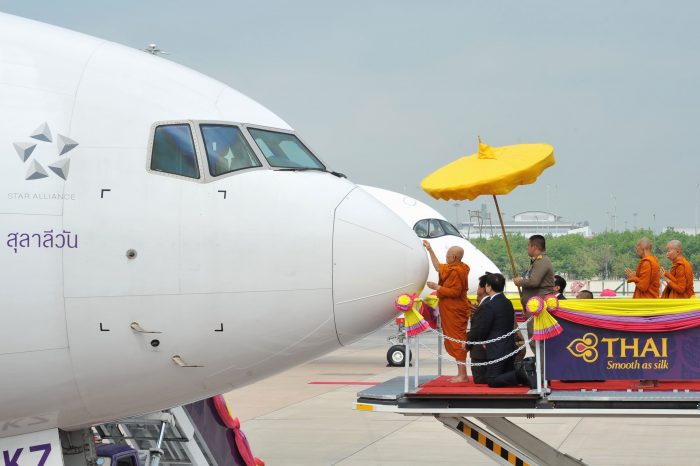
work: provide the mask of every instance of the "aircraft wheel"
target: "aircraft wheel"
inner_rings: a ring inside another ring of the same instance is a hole
[[[399,367],[404,366],[405,354],[405,345],[392,345],[387,352],[387,359],[389,366],[395,367]],[[412,360],[412,354],[409,349],[409,364]]]

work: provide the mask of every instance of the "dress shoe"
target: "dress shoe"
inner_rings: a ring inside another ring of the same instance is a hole
[[[527,371],[521,366],[516,372],[517,380],[523,385],[529,386],[531,388],[536,388],[537,386],[536,375],[531,373]]]

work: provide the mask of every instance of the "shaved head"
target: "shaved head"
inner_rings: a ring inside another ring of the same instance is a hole
[[[453,246],[449,248],[447,252],[448,262],[449,264],[449,260],[450,256],[454,257],[457,262],[462,260],[464,255],[464,249],[458,246]]]
[[[666,257],[673,262],[682,255],[682,243],[678,240],[670,240],[666,246]]]
[[[652,243],[647,237],[643,237],[637,241],[635,251],[636,254],[640,259],[645,257],[651,255],[652,251]]]
[[[670,240],[667,244],[667,248],[669,248],[677,250],[680,252],[682,252],[682,243],[678,240]]]
[[[642,237],[642,238],[638,240],[637,245],[643,248],[644,249],[650,250],[652,247],[652,242],[646,237]]]

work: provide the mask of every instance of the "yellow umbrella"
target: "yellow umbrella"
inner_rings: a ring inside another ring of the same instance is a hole
[[[424,178],[421,184],[422,189],[436,199],[453,200],[472,200],[483,194],[492,195],[496,206],[498,216],[514,275],[517,275],[496,195],[507,194],[519,185],[534,183],[539,175],[547,168],[555,164],[554,150],[552,146],[547,144],[524,144],[496,147],[483,144],[479,138],[479,151],[475,154],[463,157],[446,165]]]

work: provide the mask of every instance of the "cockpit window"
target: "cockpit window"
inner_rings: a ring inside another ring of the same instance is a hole
[[[172,124],[159,126],[155,128],[151,156],[150,168],[155,171],[173,174],[190,178],[199,178],[199,170],[195,148],[190,126],[187,124]]]
[[[421,220],[414,225],[414,231],[417,235],[418,237],[423,238],[427,238],[428,236],[428,219],[423,219],[425,220]]]
[[[462,237],[461,235],[455,226],[444,220],[438,219],[424,219],[419,221],[414,225],[413,229],[419,238],[435,238],[447,235]]]
[[[259,129],[249,127],[248,130],[270,165],[277,168],[296,168],[317,169],[324,170],[325,166],[308,150],[296,136],[292,134]]]
[[[431,219],[429,225],[429,237],[432,238],[440,237],[445,235],[445,233],[440,222],[440,220],[436,219]]]
[[[210,174],[213,176],[218,176],[238,170],[254,167],[260,167],[261,164],[257,158],[238,127],[226,125],[202,124],[200,126],[206,151]]]
[[[453,225],[447,221],[441,220],[441,224],[445,233],[445,234],[450,235],[461,237],[461,235],[457,228]]]

